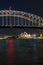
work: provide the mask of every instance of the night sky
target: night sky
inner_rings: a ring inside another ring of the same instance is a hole
[[[12,8],[13,9],[23,11],[29,12],[43,17],[43,0],[0,0],[0,10],[3,9],[9,9],[10,5]]]

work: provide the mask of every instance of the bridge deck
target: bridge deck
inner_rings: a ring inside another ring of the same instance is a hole
[[[29,28],[33,29],[31,28],[36,29],[43,29],[43,27],[38,27],[40,26],[36,27],[38,26],[0,26],[0,28]]]

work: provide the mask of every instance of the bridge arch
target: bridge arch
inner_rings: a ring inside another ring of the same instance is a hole
[[[15,18],[17,18],[17,24],[18,22],[17,26],[27,26],[26,22],[28,22],[28,28],[30,26],[34,26],[34,28],[36,24],[36,27],[43,27],[43,18],[39,16],[29,13],[21,11],[13,10],[0,10],[0,22],[1,22],[0,26],[12,26],[10,25],[15,26],[15,21],[16,22]],[[18,23],[20,23],[20,19],[21,19],[21,25]],[[12,21],[13,21],[13,23],[14,25],[12,25]],[[22,22],[24,22],[24,25],[22,25],[23,23]],[[8,20],[9,18],[9,22]],[[14,20],[12,20],[12,19],[13,19]],[[31,24],[30,25],[30,23],[31,23]]]

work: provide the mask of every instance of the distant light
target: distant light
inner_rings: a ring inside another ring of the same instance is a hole
[[[29,35],[26,36],[29,37]]]
[[[42,37],[42,34],[40,34],[40,37]]]
[[[36,37],[36,34],[31,35],[35,37]]]
[[[26,34],[25,36],[27,36]]]
[[[28,36],[31,37],[30,33]]]
[[[43,27],[43,24],[42,25]]]
[[[27,34],[25,31],[24,34]]]

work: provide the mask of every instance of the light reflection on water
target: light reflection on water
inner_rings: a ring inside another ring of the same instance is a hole
[[[43,65],[42,62],[43,64],[43,40],[35,39],[23,39],[25,40],[21,39],[9,39],[11,40],[8,39],[6,40],[0,40],[0,65],[24,65],[22,64],[29,65]]]

